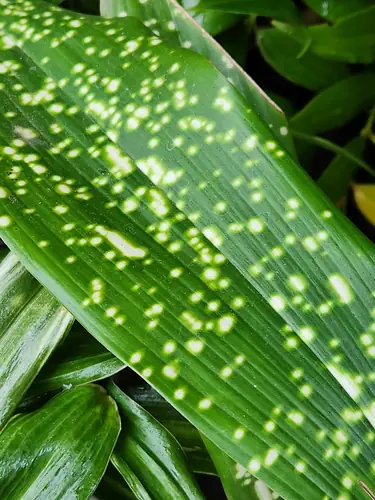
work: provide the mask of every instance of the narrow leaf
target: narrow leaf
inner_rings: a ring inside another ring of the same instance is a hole
[[[342,63],[334,62],[325,60],[313,54],[308,50],[304,51],[305,44],[295,39],[283,31],[275,29],[260,29],[257,33],[257,41],[261,52],[266,61],[280,74],[294,83],[312,90],[320,90],[349,75],[347,67]]]
[[[73,316],[63,307],[44,289],[38,286],[34,288],[35,283],[31,282],[29,288],[34,289],[34,295],[30,297],[27,286],[30,275],[24,270],[15,256],[11,254],[0,264],[0,283],[5,284],[0,294],[0,302],[5,306],[1,309],[0,350],[0,430],[15,410],[26,392],[52,352],[70,328],[73,322]],[[18,314],[10,319],[10,309],[13,305]]]
[[[322,190],[329,196],[332,201],[336,203],[347,193],[355,172],[359,169],[358,165],[343,155],[337,155],[332,161],[320,177],[317,183]],[[361,137],[357,137],[349,142],[345,149],[357,156],[361,157],[364,150],[365,140]]]
[[[292,139],[288,134],[288,124],[282,112],[217,42],[198,26],[188,14],[179,6],[175,0],[151,0],[141,3],[137,0],[101,0],[101,9],[102,15],[110,17],[127,14],[138,18],[147,25],[159,36],[164,40],[177,46],[188,48],[204,56],[212,62],[215,66],[237,89],[245,98],[258,116],[272,126],[274,133],[291,155],[295,155]],[[157,21],[150,25],[149,19]]]
[[[272,494],[265,484],[262,489],[262,494],[259,494],[259,482],[243,467],[234,461],[208,439],[203,436],[203,440],[215,465],[220,478],[228,500],[272,500]]]
[[[105,393],[101,387],[89,385],[76,388],[62,393],[50,401],[41,409],[33,413],[16,417],[11,420],[0,435],[0,497],[9,500],[18,500],[22,498],[36,498],[43,500],[62,498],[73,498],[79,500],[86,500],[95,490],[105,470],[120,430],[120,421],[115,404]]]
[[[112,457],[112,462],[128,483],[136,497],[141,500],[145,498],[165,500],[170,499],[199,499],[203,498],[194,479],[187,466],[185,457],[181,448],[173,436],[145,410],[127,396],[115,384],[109,383],[108,388],[109,392],[116,401],[118,405],[123,424],[123,430],[120,436]]]
[[[59,389],[64,386],[79,385],[103,379],[111,376],[123,369],[125,365],[106,349],[83,328],[76,322],[71,331],[62,344],[54,352],[32,385],[28,393],[29,396],[35,395]]]
[[[165,44],[134,18],[108,20],[76,15],[34,0],[0,1],[4,13],[1,22],[1,60],[6,61],[0,93],[1,122],[0,235],[12,249],[17,249],[29,270],[76,316],[78,321],[120,359],[149,381],[194,425],[234,459],[287,499],[335,497],[348,493],[363,495],[357,481],[373,481],[371,434],[373,430],[373,349],[363,336],[372,333],[375,284],[373,245],[338,211],[278,144],[273,134],[232,85],[200,55]],[[27,182],[20,191],[13,179],[18,178]]]
[[[291,125],[294,129],[308,133],[312,135],[320,134],[329,130],[343,126],[360,113],[372,105],[375,99],[375,73],[369,72],[349,77],[339,82],[324,90],[316,96],[301,110],[290,120]]]
[[[339,20],[335,25],[321,24],[310,27],[304,30],[308,33],[310,41],[309,50],[320,56],[331,60],[348,62],[349,63],[371,63],[375,61],[375,33],[373,28],[375,23],[375,6],[372,1],[372,6],[364,10],[354,13]],[[286,28],[289,33],[296,38],[303,41],[306,35],[302,29],[298,26],[287,25]]]
[[[216,475],[217,472],[202,440],[200,433],[174,408],[156,391],[148,385],[130,386],[127,390],[132,399],[144,408],[168,430],[175,437],[182,447],[187,457],[190,468],[195,472],[199,473]]]
[[[365,9],[369,7],[373,4],[373,0],[305,0],[303,1],[322,17],[330,21],[336,21],[343,17],[349,16],[361,10]]]
[[[201,10],[215,10],[235,13],[240,14],[247,14],[270,17],[288,21],[299,21],[300,17],[297,9],[292,0],[220,0],[199,0],[198,7]]]

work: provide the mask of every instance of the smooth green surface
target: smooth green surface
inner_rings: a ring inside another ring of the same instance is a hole
[[[202,27],[208,33],[213,36],[214,36],[220,33],[234,25],[241,17],[235,14],[229,14],[224,12],[216,11],[207,11],[197,15],[193,17]],[[182,0],[178,2],[187,10],[192,12],[189,13],[194,14],[194,8],[197,4],[197,0]]]
[[[73,322],[71,314],[54,299],[49,292],[37,285],[35,280],[31,280],[14,255],[10,254],[0,265],[0,281],[2,288],[0,295],[1,318],[0,335],[0,430],[15,410],[35,378],[55,348],[69,330]],[[32,297],[30,289],[34,291]],[[11,315],[11,311],[18,315]]]
[[[375,72],[369,72],[351,76],[338,82],[316,95],[310,102],[295,115],[291,118],[290,123],[293,129],[315,135],[343,126],[350,121],[361,112],[373,105],[375,98]]]
[[[308,49],[304,51],[304,44],[295,39],[283,31],[274,28],[272,29],[260,29],[257,33],[257,41],[261,52],[266,61],[280,74],[294,83],[312,90],[320,90],[349,75],[347,67],[342,63],[334,62],[325,60],[311,53]]]
[[[154,417],[167,429],[169,430],[181,445],[187,457],[190,467],[194,472],[213,475],[218,474],[202,440],[200,433],[174,408],[158,393],[148,385],[146,386],[130,386],[127,390],[132,399],[144,408]]]
[[[307,28],[302,28],[298,26],[289,25],[284,27],[291,35],[302,42],[309,41],[309,50],[316,54],[329,60],[340,61],[351,63],[362,63],[367,64],[375,61],[375,33],[374,29],[375,21],[375,4],[370,7],[340,19],[336,24],[332,26],[328,24],[320,24]]]
[[[357,11],[365,9],[369,7],[373,4],[373,0],[305,0],[303,1],[322,17],[330,21],[336,21],[341,18],[352,15]]]
[[[102,15],[110,17],[123,15],[124,12],[139,19],[165,41],[174,45],[187,48],[202,55],[212,62],[217,69],[230,81],[245,98],[256,113],[260,117],[268,124],[272,124],[274,133],[290,154],[295,155],[294,147],[291,137],[284,133],[288,126],[287,120],[281,111],[258,86],[209,34],[202,29],[179,5],[175,0],[150,0],[144,4],[137,0],[100,0],[101,10]]]
[[[94,492],[105,470],[120,430],[120,421],[116,406],[101,387],[89,385],[66,391],[57,396],[36,412],[16,417],[10,421],[0,435],[0,497],[9,500],[31,499],[48,500],[62,498],[67,499],[86,500]]]
[[[318,185],[330,198],[335,203],[344,197],[347,192],[355,172],[359,169],[358,165],[349,159],[341,155],[337,155],[332,161],[323,173],[318,180]],[[361,137],[357,137],[350,141],[345,148],[349,152],[361,157],[365,146],[365,140]]]
[[[292,0],[210,0],[200,0],[197,7],[202,10],[214,10],[230,12],[240,14],[247,14],[270,17],[292,22],[299,21],[299,14],[297,9]]]
[[[110,395],[114,398],[117,403],[122,420],[123,429],[118,441],[112,457],[112,462],[124,478],[135,495],[140,500],[146,498],[163,500],[188,499],[202,499],[203,497],[194,478],[187,465],[186,459],[181,447],[173,436],[150,414],[125,394],[113,383],[109,383],[107,387]]]
[[[206,447],[215,465],[227,498],[229,500],[272,500],[272,496],[271,492],[266,485],[262,485],[262,494],[259,494],[259,482],[244,468],[235,462],[208,439],[202,436]]]
[[[2,60],[7,61],[0,98],[1,119],[0,234],[11,248],[17,250],[26,266],[76,317],[79,322],[122,361],[129,364],[221,449],[287,499],[317,499],[345,495],[350,484],[354,496],[362,497],[356,480],[373,481],[373,452],[371,443],[374,401],[372,332],[375,285],[374,248],[321,193],[281,147],[270,130],[232,85],[202,56],[164,44],[133,18],[109,20],[72,15],[38,2],[0,1],[3,11]],[[28,182],[21,189],[13,180]],[[25,140],[14,141],[15,132]]]
[[[50,358],[34,382],[27,395],[34,395],[56,390],[68,385],[78,385],[103,379],[115,374],[126,366],[119,360],[77,323],[76,322],[71,331],[60,347],[59,346]]]

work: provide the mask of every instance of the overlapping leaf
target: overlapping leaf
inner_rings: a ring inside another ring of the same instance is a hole
[[[372,0],[304,0],[305,3],[321,16],[326,19],[332,21],[336,21],[341,18],[351,15],[358,11],[365,9],[371,6],[373,2]]]
[[[33,413],[16,417],[11,420],[0,435],[0,497],[12,500],[17,500],[21,498],[37,498],[41,500],[48,500],[52,498],[74,498],[78,500],[86,500],[94,491],[105,471],[120,430],[120,421],[115,404],[100,386],[83,386],[64,392],[50,401],[41,409]]]
[[[41,287],[23,267],[15,256],[9,254],[0,265],[0,281],[2,289],[0,295],[0,430],[15,410],[26,392],[52,352],[69,330],[73,322],[72,316],[64,307],[60,305],[50,293]]]
[[[148,498],[164,500],[177,498],[186,499],[203,499],[202,495],[196,482],[187,465],[183,451],[174,437],[155,419],[145,410],[120,390],[114,383],[109,383],[108,388],[109,392],[116,401],[122,418],[123,430],[120,436],[112,457],[112,462],[122,475],[137,498],[141,500]]]
[[[22,254],[24,263],[103,344],[150,382],[220,448],[287,498],[314,499],[352,494],[362,497],[356,480],[372,481],[373,357],[374,249],[321,194],[275,140],[269,129],[225,78],[199,55],[164,44],[134,19],[102,20],[73,15],[36,1],[1,2],[2,58],[4,82],[0,95],[3,112],[0,183],[1,187],[0,214],[1,236]]]
[[[175,0],[150,0],[144,3],[137,0],[100,0],[102,15],[110,17],[128,15],[136,17],[152,30],[165,41],[174,45],[191,49],[209,59],[215,66],[239,91],[246,99],[255,112],[272,127],[275,134],[290,154],[295,155],[292,139],[288,134],[287,121],[282,113],[257,85],[223,49],[219,44],[197,25],[189,15],[178,4]]]
[[[51,391],[62,388],[64,386],[79,385],[110,377],[125,367],[125,365],[99,343],[85,330],[77,323],[76,323],[62,345],[58,347],[49,359],[44,367],[32,385],[28,393],[29,396]]]
[[[280,19],[294,22],[299,20],[299,14],[297,9],[292,0],[269,0],[265,1],[261,0],[199,0],[197,3],[200,10],[215,10],[243,14],[252,14],[262,16],[268,16]]]
[[[325,60],[308,51],[303,50],[305,45],[281,30],[275,29],[262,29],[258,31],[257,36],[258,45],[264,58],[275,70],[286,78],[299,85],[314,90],[320,90],[349,75],[348,70],[344,64]]]

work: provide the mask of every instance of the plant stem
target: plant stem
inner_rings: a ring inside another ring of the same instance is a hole
[[[316,145],[320,147],[345,157],[362,168],[375,177],[375,170],[367,163],[350,152],[344,149],[330,141],[326,139],[316,136],[314,136],[297,131],[293,130],[290,130],[291,135],[296,138]]]

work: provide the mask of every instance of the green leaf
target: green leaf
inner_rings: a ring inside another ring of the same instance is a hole
[[[174,45],[188,48],[204,56],[212,62],[215,66],[237,89],[245,98],[253,109],[264,121],[272,126],[274,133],[290,154],[295,155],[292,139],[288,134],[288,124],[282,112],[230,56],[224,52],[222,47],[196,24],[187,13],[173,0],[151,0],[141,3],[137,0],[101,0],[101,9],[102,15],[110,17],[127,14],[136,17],[146,24],[159,36],[165,41]],[[150,19],[154,20],[150,26]]]
[[[338,211],[278,144],[273,134],[233,86],[210,63],[197,54],[164,44],[135,18],[109,20],[80,16],[35,1],[0,1],[3,11],[0,27],[3,69],[0,96],[1,122],[0,235],[11,249],[17,249],[27,267],[101,343],[148,381],[204,434],[234,459],[287,499],[316,499],[351,494],[364,499],[356,480],[373,481],[373,352],[372,337],[375,282],[373,245]]]
[[[123,478],[113,465],[110,463],[98,487],[95,491],[95,498],[99,500],[113,500],[134,499],[136,498],[125,482]]]
[[[120,421],[115,404],[106,394],[102,387],[92,385],[79,387],[62,393],[50,401],[41,409],[33,413],[16,417],[11,420],[0,435],[0,497],[9,500],[18,500],[22,498],[36,498],[43,500],[62,498],[73,498],[79,500],[85,500],[93,493],[105,470],[120,430]]]
[[[290,122],[293,129],[305,132],[313,135],[322,133],[342,126],[349,122],[361,112],[367,109],[374,103],[375,97],[375,73],[371,72],[365,72],[345,79],[324,90],[313,98],[304,108],[291,118]]]
[[[200,25],[204,30],[212,36],[214,36],[224,31],[234,25],[242,17],[235,14],[231,14],[225,13],[218,11],[207,11],[197,15],[193,17]],[[195,12],[194,11],[194,7],[197,3],[197,0],[183,0],[179,2],[187,11],[191,9],[191,13]]]
[[[261,485],[261,495],[259,491],[259,482],[243,467],[238,464],[209,440],[203,436],[203,440],[212,458],[217,470],[228,500],[272,500],[272,494],[265,484]]]
[[[126,366],[108,351],[83,328],[76,322],[74,327],[62,344],[56,350],[50,358],[32,385],[28,393],[29,396],[51,391],[62,388],[64,386],[85,384],[109,377],[121,370]]]
[[[197,9],[204,10],[215,10],[241,14],[247,14],[270,17],[287,21],[300,21],[300,16],[298,11],[292,0],[220,0],[200,0]]]
[[[107,389],[118,405],[123,424],[123,430],[120,436],[112,457],[112,462],[125,479],[137,498],[141,500],[148,498],[164,500],[171,499],[199,499],[203,498],[196,483],[187,466],[185,457],[181,448],[173,436],[155,419],[145,410],[120,390],[114,383],[109,383]]]
[[[303,1],[322,17],[330,21],[336,21],[343,17],[349,16],[353,14],[358,11],[365,9],[373,4],[373,0],[305,0]]]
[[[317,183],[322,190],[329,196],[332,201],[336,203],[348,192],[349,185],[353,178],[354,174],[358,169],[358,165],[346,157],[338,154],[332,161],[320,177]],[[356,137],[348,143],[348,145],[344,148],[357,156],[362,157],[363,151],[364,151],[365,141],[363,137]]]
[[[285,29],[295,38],[303,42],[307,34],[310,41],[309,50],[316,54],[329,60],[342,61],[350,63],[371,63],[375,61],[375,33],[373,28],[375,24],[375,4],[373,6],[349,16],[340,19],[335,25],[321,24],[303,29],[299,26],[286,25]]]
[[[2,288],[0,295],[0,400],[0,427],[1,429],[17,407],[29,387],[57,345],[69,330],[73,322],[73,318],[67,310],[63,307],[29,275],[14,255],[9,254],[0,265],[0,281]]]
[[[253,21],[248,19],[247,19],[216,37],[216,39],[219,43],[241,67],[245,67],[250,45],[249,38],[250,35],[253,30]]]
[[[194,472],[206,474],[218,474],[208,453],[198,430],[194,427],[174,408],[157,392],[149,386],[130,386],[127,390],[132,399],[148,411],[154,417],[175,437],[182,447],[187,457],[190,467]]]
[[[261,52],[266,61],[279,73],[292,82],[312,90],[320,90],[349,75],[349,72],[345,64],[325,60],[313,54],[308,50],[304,51],[305,43],[300,42],[281,30],[275,29],[262,29],[257,31],[257,41]]]

